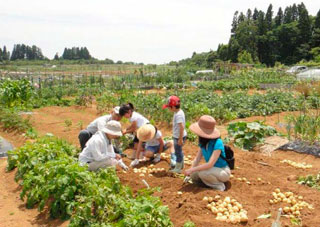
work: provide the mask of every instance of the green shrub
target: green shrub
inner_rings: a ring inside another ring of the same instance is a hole
[[[275,129],[273,127],[265,125],[263,122],[259,121],[254,121],[256,122],[252,122],[248,123],[246,122],[242,122],[230,123],[228,126],[228,137],[231,138],[236,146],[242,149],[248,150],[252,150],[255,145],[263,143],[265,137],[274,135],[277,133]]]

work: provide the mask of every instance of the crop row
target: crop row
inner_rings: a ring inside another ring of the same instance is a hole
[[[114,169],[105,169],[98,172],[89,172],[86,166],[80,166],[76,158],[76,149],[64,141],[51,137],[39,138],[35,143],[27,143],[23,146],[15,150],[9,152],[7,170],[9,171],[17,167],[15,180],[22,185],[21,199],[26,199],[26,204],[29,209],[37,205],[40,212],[47,206],[51,217],[56,218],[67,219],[71,217],[70,226],[173,226],[168,216],[168,208],[161,205],[160,199],[151,195],[154,190],[141,190],[135,197],[129,188],[121,185],[120,181],[116,174]]]

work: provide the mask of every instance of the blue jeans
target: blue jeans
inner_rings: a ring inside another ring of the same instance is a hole
[[[176,160],[177,163],[181,163],[183,160],[184,155],[183,154],[182,147],[184,144],[186,140],[186,137],[183,137],[183,144],[182,146],[178,145],[178,140],[177,138],[173,138],[174,144],[174,148],[175,152]]]
[[[146,146],[145,149],[146,151],[150,151],[154,153],[155,154],[159,152],[160,146],[161,145],[156,145],[158,146]],[[164,151],[168,149],[168,145],[169,144],[165,143],[163,148],[163,152]]]

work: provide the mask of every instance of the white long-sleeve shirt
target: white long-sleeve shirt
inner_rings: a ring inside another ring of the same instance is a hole
[[[116,156],[112,145],[111,142],[102,131],[98,131],[97,133],[92,136],[86,144],[86,146],[83,150],[79,155],[79,160],[81,163],[85,163],[97,161],[102,161],[109,158],[113,158],[113,160]]]
[[[94,135],[96,132],[101,130],[105,125],[105,124],[111,120],[112,120],[112,115],[106,115],[99,117],[93,121],[87,126],[87,130],[92,134]]]

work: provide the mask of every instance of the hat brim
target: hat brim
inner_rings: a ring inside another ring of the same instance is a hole
[[[199,136],[203,138],[211,139],[215,139],[220,137],[221,136],[220,132],[216,127],[212,130],[213,129],[206,129],[200,128],[198,122],[194,123],[188,128],[192,131],[192,132]]]
[[[118,136],[122,136],[122,132],[121,131],[117,132],[115,132],[106,128],[105,128],[101,130],[103,132],[111,135]]]
[[[154,138],[155,134],[155,129],[154,127],[149,130],[152,130],[150,134],[147,136],[141,136],[141,134],[139,130],[137,132],[137,139],[138,137],[139,141],[144,142],[146,142]]]
[[[162,106],[162,109],[165,109],[169,107],[169,105],[165,104]]]

